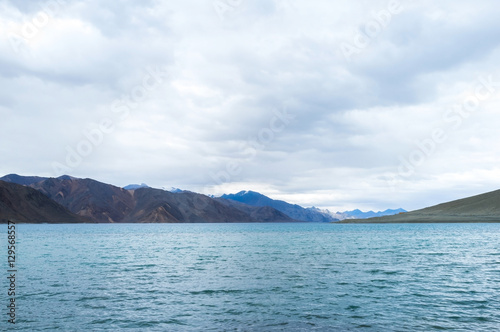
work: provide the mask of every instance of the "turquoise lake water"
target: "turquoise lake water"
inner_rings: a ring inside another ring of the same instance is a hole
[[[500,331],[500,224],[429,224],[351,225],[301,223],[297,224],[129,224],[75,225],[17,225],[17,323],[14,327],[7,323],[7,252],[2,262],[2,298],[3,317],[0,330],[41,331],[248,331]],[[7,226],[2,225],[2,247],[6,250]]]

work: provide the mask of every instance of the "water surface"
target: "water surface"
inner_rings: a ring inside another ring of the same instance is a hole
[[[141,331],[468,331],[500,331],[500,224],[424,224],[350,225],[302,223],[298,224],[129,224],[77,225],[18,225],[18,318],[15,331],[113,331],[122,329]],[[0,329],[10,328],[5,314]],[[7,281],[2,277],[2,289],[7,289]]]

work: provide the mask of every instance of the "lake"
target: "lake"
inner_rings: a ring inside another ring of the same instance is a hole
[[[307,223],[285,224],[135,224],[17,225],[17,318],[15,328],[7,323],[7,297],[2,295],[4,312],[0,330],[39,331],[112,331],[124,329],[132,331],[460,331],[500,331],[500,224],[416,224],[350,225]],[[7,279],[2,277],[2,294],[8,289]],[[5,224],[1,243],[6,244],[7,233]],[[2,272],[7,277],[7,260],[5,256]]]

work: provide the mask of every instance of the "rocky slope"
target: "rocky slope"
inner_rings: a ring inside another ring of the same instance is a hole
[[[17,184],[0,181],[0,219],[2,223],[12,220],[21,223],[42,223],[46,222],[57,223],[91,222],[91,220],[77,215],[71,212],[61,205],[52,200],[40,192],[32,188]]]
[[[38,190],[76,214],[87,217],[96,222],[122,222],[127,215],[131,212],[135,204],[132,194],[126,190],[90,179],[79,179],[67,177],[61,177],[59,178],[50,178],[32,185],[33,188]]]

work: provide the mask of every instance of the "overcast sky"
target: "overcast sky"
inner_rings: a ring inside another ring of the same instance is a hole
[[[386,1],[321,0],[85,1],[15,1],[0,1],[0,157],[0,174],[55,176],[64,174],[93,179],[120,186],[143,182],[154,187],[177,187],[210,195],[251,190],[294,203],[334,210],[404,208],[409,210],[500,188],[500,25],[498,0]]]

